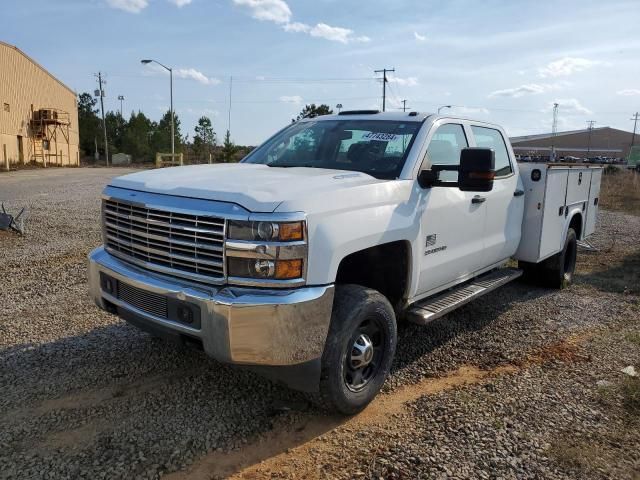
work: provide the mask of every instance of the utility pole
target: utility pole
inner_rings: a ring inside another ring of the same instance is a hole
[[[385,68],[381,70],[375,70],[374,73],[383,73],[382,83],[383,85],[383,89],[382,100],[383,98],[382,110],[384,113],[386,106],[386,84],[388,81],[386,76],[387,72],[395,72],[395,69],[387,69]]]
[[[589,157],[591,145],[591,138],[593,127],[593,126],[596,122],[592,120],[588,121],[587,120],[588,128],[588,143],[587,158]]]
[[[632,120],[634,120],[634,127],[632,136],[631,147],[633,148],[635,144],[635,140],[637,124],[640,115],[637,111],[631,119]]]
[[[103,81],[101,71],[97,74],[99,85],[99,89],[97,93],[100,97],[101,109],[103,128],[105,149],[106,166],[109,166],[109,162],[108,145],[106,125],[105,119],[104,106],[104,100],[103,102],[104,95],[103,84],[106,84],[106,81]]]
[[[554,102],[553,111],[552,134],[552,139],[551,152],[550,161],[555,161],[555,141],[557,133],[557,120],[558,108],[559,104]]]
[[[229,91],[229,98],[228,119],[228,129],[229,135],[230,137],[231,120],[231,116],[232,96],[232,84],[233,78],[234,77],[230,76]]]
[[[406,112],[406,104],[407,100],[405,99],[404,99],[401,101],[403,105],[403,112]]]

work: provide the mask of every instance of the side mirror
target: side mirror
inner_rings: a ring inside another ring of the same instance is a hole
[[[482,192],[487,192],[492,190],[495,176],[495,153],[492,149],[475,147],[473,148],[465,148],[461,150],[460,159],[460,164],[458,172],[458,186],[461,191]]]

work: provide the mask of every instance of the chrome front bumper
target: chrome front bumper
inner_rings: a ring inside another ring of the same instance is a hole
[[[289,367],[312,362],[318,363],[323,351],[330,321],[334,290],[333,285],[285,290],[279,289],[266,290],[262,289],[208,286],[190,283],[153,273],[124,262],[107,253],[102,246],[90,253],[88,260],[90,293],[96,304],[103,309],[111,312],[115,310],[125,318],[134,316],[138,324],[142,322],[185,338],[199,339],[207,354],[222,362],[248,365]],[[129,286],[166,297],[174,301],[197,306],[200,312],[200,327],[196,328],[170,319],[159,317],[139,309],[104,290],[101,283],[101,273]]]

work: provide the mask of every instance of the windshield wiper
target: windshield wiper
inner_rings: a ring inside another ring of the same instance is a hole
[[[296,167],[307,168],[321,168],[323,167],[318,167],[314,165],[310,164],[279,164],[276,162],[269,164],[266,165],[270,167],[287,168],[292,168]]]

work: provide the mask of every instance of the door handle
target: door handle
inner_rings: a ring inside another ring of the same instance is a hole
[[[524,195],[524,190],[515,190],[513,195],[516,197],[518,197]]]
[[[486,198],[478,195],[477,195],[472,198],[472,204],[480,204],[486,201]]]

